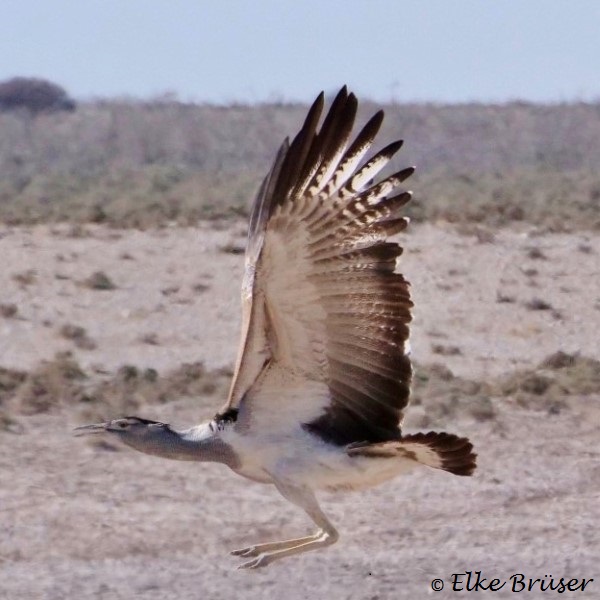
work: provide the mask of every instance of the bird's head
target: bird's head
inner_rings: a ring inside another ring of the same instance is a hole
[[[126,444],[138,450],[152,454],[164,445],[173,434],[168,424],[133,416],[129,416],[101,423],[88,425],[75,428],[76,435],[103,435],[116,437]]]

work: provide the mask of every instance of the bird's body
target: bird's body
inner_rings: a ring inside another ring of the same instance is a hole
[[[392,461],[387,458],[368,458],[360,456],[350,456],[343,447],[337,446],[321,440],[312,434],[300,430],[288,436],[280,436],[266,437],[259,440],[252,436],[242,436],[233,431],[223,433],[222,438],[241,459],[240,463],[232,466],[233,470],[238,474],[254,481],[273,484],[277,478],[284,478],[314,490],[339,491],[347,491],[363,489],[377,485],[395,477],[402,472],[410,470],[416,465],[415,461],[401,459]]]
[[[408,404],[412,372],[408,339],[412,304],[407,280],[395,270],[402,248],[388,237],[406,228],[407,220],[399,211],[410,198],[410,192],[393,193],[414,169],[404,169],[374,184],[373,180],[401,146],[401,142],[392,143],[364,163],[384,115],[379,111],[349,145],[357,104],[356,98],[343,88],[335,99],[321,127],[316,130],[324,102],[322,93],[312,107],[302,128],[291,144],[285,141],[257,196],[251,215],[242,288],[242,331],[240,349],[228,401],[212,420],[184,431],[175,431],[165,424],[132,417],[80,428],[84,432],[111,432],[139,451],[172,459],[221,462],[252,481],[273,484],[283,496],[303,509],[319,528],[316,534],[302,538],[248,547],[233,553],[254,558],[241,566],[254,569],[279,559],[334,543],[339,535],[317,504],[314,490],[357,490],[377,485],[423,464],[459,475],[470,475],[476,467],[470,441],[448,433],[401,434],[403,411]]]

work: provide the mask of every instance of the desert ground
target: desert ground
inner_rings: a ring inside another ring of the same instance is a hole
[[[483,577],[508,582],[493,598],[512,598],[510,575],[522,573],[527,579],[589,579],[585,590],[560,593],[561,598],[600,598],[600,335],[600,237],[592,232],[552,233],[523,225],[498,230],[433,223],[413,226],[400,239],[406,250],[398,267],[412,283],[415,312],[411,341],[416,370],[413,407],[408,411],[405,431],[444,430],[470,437],[478,454],[478,469],[470,479],[423,468],[376,489],[354,494],[322,494],[322,506],[341,532],[341,540],[330,549],[293,558],[254,572],[235,570],[240,561],[227,552],[256,542],[303,535],[310,526],[305,516],[268,487],[245,481],[221,466],[163,461],[105,442],[72,437],[73,426],[130,413],[183,426],[211,417],[224,400],[237,346],[245,222],[209,222],[192,227],[162,227],[142,231],[91,225],[0,226],[0,599],[126,599],[337,598],[344,599],[453,598],[452,574],[481,571]],[[539,582],[524,598],[551,598],[557,591],[541,591]],[[435,578],[444,580],[444,591],[431,590]]]

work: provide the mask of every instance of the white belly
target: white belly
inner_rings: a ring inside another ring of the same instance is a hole
[[[272,484],[274,479],[285,480],[317,490],[358,490],[378,485],[412,469],[420,463],[396,456],[390,458],[355,456],[349,457],[344,448],[323,442],[314,436],[302,430],[298,430],[293,436],[279,437],[261,437],[260,441],[251,435],[245,436],[231,430],[223,434],[224,441],[229,444],[240,458],[241,464],[234,469],[236,473],[255,481]]]

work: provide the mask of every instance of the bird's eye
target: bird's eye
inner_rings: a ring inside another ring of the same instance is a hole
[[[118,424],[121,429],[125,429],[128,428],[129,424],[125,422],[122,422]]]

